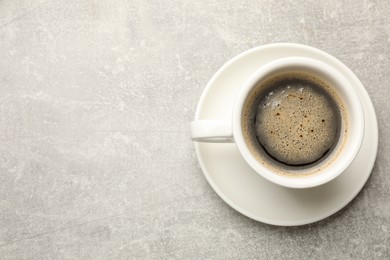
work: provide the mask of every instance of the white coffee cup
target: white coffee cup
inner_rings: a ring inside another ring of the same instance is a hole
[[[318,186],[326,183],[334,179],[346,170],[346,169],[353,161],[358,153],[363,140],[364,128],[364,116],[361,102],[354,88],[351,84],[338,70],[327,64],[315,59],[303,57],[289,57],[272,61],[261,67],[254,73],[253,73],[240,90],[233,106],[231,120],[206,119],[193,121],[191,124],[191,134],[192,140],[199,142],[235,142],[242,156],[252,169],[267,180],[279,185],[291,188],[308,188]],[[245,141],[241,122],[245,103],[253,88],[260,82],[271,75],[278,73],[287,73],[291,71],[300,71],[314,76],[328,82],[342,102],[346,112],[348,124],[348,132],[342,146],[337,151],[337,156],[325,167],[319,168],[315,174],[306,175],[298,177],[287,174],[282,174],[269,167],[251,152]]]

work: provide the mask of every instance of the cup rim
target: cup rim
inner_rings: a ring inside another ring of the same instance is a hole
[[[364,128],[364,117],[361,102],[355,90],[351,84],[341,73],[331,66],[316,59],[303,57],[289,57],[278,59],[270,62],[261,67],[250,76],[237,96],[233,109],[233,134],[235,142],[240,152],[244,159],[250,166],[254,170],[260,175],[270,181],[279,185],[291,188],[308,188],[318,186],[327,183],[340,175],[352,163],[359,151],[363,140]],[[341,151],[337,159],[319,173],[297,178],[285,175],[281,175],[272,171],[271,169],[261,164],[252,153],[247,146],[243,135],[241,123],[243,107],[247,97],[254,86],[262,79],[266,77],[271,73],[277,70],[292,67],[297,67],[304,68],[315,71],[330,78],[336,82],[338,88],[342,88],[346,93],[346,97],[348,100],[347,114],[353,119],[351,125],[349,126],[350,132],[344,146]]]

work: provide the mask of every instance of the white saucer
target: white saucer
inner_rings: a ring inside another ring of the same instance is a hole
[[[362,102],[365,116],[365,136],[360,152],[350,167],[336,179],[324,185],[308,189],[292,189],[281,187],[266,180],[251,169],[242,158],[235,144],[211,143],[195,143],[197,156],[204,174],[211,186],[224,201],[239,212],[255,220],[274,225],[291,226],[308,224],[325,218],[335,213],[345,206],[355,197],[365,184],[372,170],[376,156],[378,144],[378,130],[376,117],[373,105],[364,87],[357,77],[340,61],[328,54],[317,49],[297,44],[271,44],[251,49],[237,56],[224,65],[213,77],[209,82],[201,97],[197,109],[195,119],[230,119],[233,102],[239,89],[250,75],[262,65],[274,59],[292,56],[299,56],[315,58],[331,65],[345,75],[355,87]]]

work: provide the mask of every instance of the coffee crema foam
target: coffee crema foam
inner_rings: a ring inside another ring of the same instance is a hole
[[[332,162],[340,151],[346,137],[347,126],[345,109],[340,99],[329,84],[312,75],[301,72],[291,72],[271,76],[257,84],[246,100],[242,123],[245,141],[256,159],[268,167],[283,175],[300,176],[314,174]]]

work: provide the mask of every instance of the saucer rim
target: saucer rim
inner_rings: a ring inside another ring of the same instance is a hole
[[[376,159],[378,148],[378,124],[375,109],[365,87],[357,77],[346,65],[336,58],[326,52],[310,46],[294,43],[273,43],[252,48],[237,55],[224,64],[211,78],[203,91],[198,103],[195,115],[195,119],[200,119],[201,108],[204,101],[213,85],[216,80],[224,73],[227,68],[244,57],[259,51],[266,51],[267,49],[290,48],[297,48],[304,51],[313,52],[325,58],[327,63],[335,63],[342,69],[338,69],[343,74],[353,79],[359,86],[357,87],[362,104],[364,113],[371,113],[370,117],[375,123],[369,126],[373,136],[366,138],[370,138],[374,140],[372,144],[373,154],[369,169],[366,174],[365,178],[355,185],[359,185],[359,186],[355,193],[351,193],[350,197],[327,214],[311,218],[306,218],[300,221],[292,220],[294,221],[288,220],[283,221],[277,220],[272,220],[268,218],[263,218],[251,213],[244,209],[237,203],[228,198],[219,188],[216,182],[211,177],[202,158],[199,143],[195,142],[194,143],[196,154],[203,174],[210,185],[221,199],[231,207],[242,214],[257,221],[272,225],[281,226],[297,226],[304,225],[316,222],[326,218],[334,214],[349,204],[354,199],[364,186],[372,172]],[[361,146],[359,153],[364,152]],[[355,161],[351,164],[360,163]],[[363,134],[366,135],[366,128]],[[365,129],[367,126],[365,121],[365,123]]]

